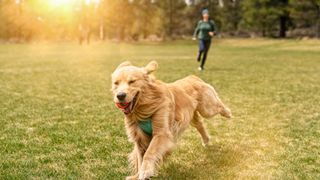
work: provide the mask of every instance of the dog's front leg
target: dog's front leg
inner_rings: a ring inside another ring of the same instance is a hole
[[[153,137],[151,142],[143,158],[142,164],[139,173],[139,179],[143,180],[149,178],[154,175],[156,163],[160,161],[166,153],[171,152],[169,151],[173,148],[174,144],[170,135],[166,134],[161,134],[163,135],[156,135]]]
[[[142,154],[141,150],[140,150],[138,145],[135,143],[133,151],[131,152],[129,156],[129,160],[130,166],[132,170],[132,174],[134,175],[130,176],[128,176],[127,175],[126,180],[134,180],[138,179],[138,173],[140,169],[142,162]]]
[[[155,172],[156,165],[163,159],[165,155],[170,153],[174,146],[174,141],[173,136],[170,130],[170,121],[174,118],[171,112],[173,108],[171,104],[162,104],[162,107],[158,106],[159,110],[155,112],[152,116],[152,126],[153,132],[151,141],[146,151],[143,156],[142,163],[139,172],[139,179],[142,180],[148,179],[153,176],[154,176]]]

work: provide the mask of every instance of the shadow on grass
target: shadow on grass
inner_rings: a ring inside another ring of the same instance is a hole
[[[190,154],[188,154],[188,152],[176,154],[173,154],[174,157],[169,158],[167,162],[165,162],[157,177],[152,179],[215,179],[225,177],[234,177],[236,173],[229,173],[234,172],[233,169],[240,163],[243,157],[242,150],[238,148],[234,148],[218,145],[212,145],[205,148],[198,148]],[[189,155],[191,155],[194,158],[190,158]],[[195,159],[194,161],[190,161],[190,159]],[[228,172],[228,174],[225,173]]]

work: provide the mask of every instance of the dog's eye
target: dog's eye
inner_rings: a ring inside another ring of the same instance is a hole
[[[131,80],[127,83],[130,84],[131,84],[135,82],[137,80]]]
[[[118,82],[114,82],[114,85],[118,85],[120,83]]]

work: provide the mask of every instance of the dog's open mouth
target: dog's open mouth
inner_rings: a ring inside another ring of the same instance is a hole
[[[122,110],[125,114],[130,114],[132,111],[136,103],[137,99],[139,93],[137,93],[134,97],[131,102],[120,102],[116,103],[116,106]]]

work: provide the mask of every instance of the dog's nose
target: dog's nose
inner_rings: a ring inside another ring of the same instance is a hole
[[[126,97],[126,93],[122,92],[118,93],[117,96],[118,100],[123,101]]]

